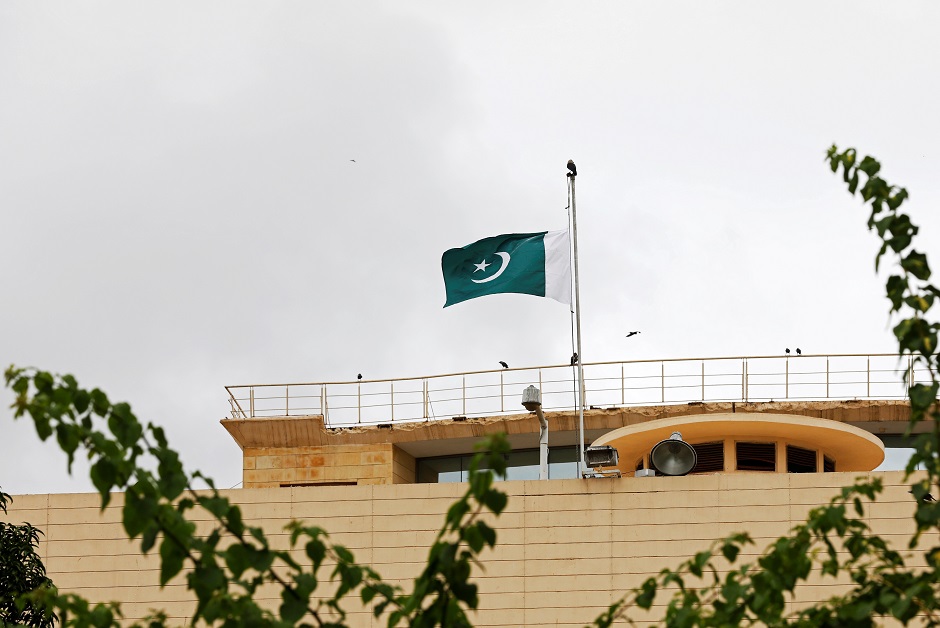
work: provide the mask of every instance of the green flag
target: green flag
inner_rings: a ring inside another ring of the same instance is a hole
[[[446,251],[442,257],[442,268],[446,293],[445,307],[473,298],[498,293],[518,293],[550,298],[571,305],[571,278],[568,230],[560,231],[501,235],[483,239],[466,246]]]

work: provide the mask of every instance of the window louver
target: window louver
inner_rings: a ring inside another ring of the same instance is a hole
[[[828,457],[824,456],[824,461],[823,472],[835,472],[836,468],[835,467],[835,461]]]
[[[697,454],[697,463],[690,473],[711,473],[724,471],[724,442],[712,442],[692,445]]]
[[[738,442],[736,445],[737,469],[751,471],[764,471],[771,472],[775,471],[776,465],[776,452],[774,443],[754,443]]]
[[[787,473],[814,473],[817,471],[816,460],[816,451],[788,445],[786,450],[787,458]]]

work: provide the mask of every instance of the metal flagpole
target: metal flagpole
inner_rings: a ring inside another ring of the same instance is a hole
[[[579,415],[579,477],[586,476],[584,425],[584,404],[585,400],[584,387],[583,364],[581,340],[581,326],[580,303],[578,259],[578,248],[575,193],[575,181],[577,174],[576,167],[573,161],[569,159],[568,166],[569,171],[568,176],[571,198],[571,217],[574,265],[575,305],[578,377],[579,385],[578,407]]]

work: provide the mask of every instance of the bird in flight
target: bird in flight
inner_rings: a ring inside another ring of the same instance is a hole
[[[508,364],[504,361],[499,361],[499,363],[504,369],[509,368]]]
[[[362,380],[362,376],[363,377],[361,373],[360,372],[357,376],[357,380]]]
[[[351,162],[356,163],[356,161],[357,160],[353,159],[348,160]]]
[[[923,496],[921,500],[923,502],[934,502],[937,500],[928,492],[923,495]],[[910,490],[909,493],[913,494],[913,490]]]
[[[628,338],[641,333],[640,331],[631,331],[625,336]]]
[[[568,177],[572,177],[577,176],[577,169],[575,163],[570,158],[567,163],[567,167],[569,171]]]

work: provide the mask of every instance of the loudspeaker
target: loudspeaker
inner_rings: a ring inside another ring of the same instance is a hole
[[[651,449],[650,460],[652,465],[661,475],[674,476],[682,476],[688,474],[695,466],[697,462],[697,454],[692,446],[683,441],[680,432],[673,432],[670,438],[659,442]]]

